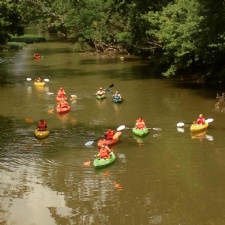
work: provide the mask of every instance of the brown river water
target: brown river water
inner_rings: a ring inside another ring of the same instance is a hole
[[[4,63],[0,64],[1,83],[0,90],[0,198],[0,225],[7,225],[131,225],[225,225],[225,162],[224,115],[217,113],[212,110],[216,102],[215,93],[209,92],[201,84],[192,84],[184,85],[182,81],[177,79],[159,77],[156,69],[145,61],[126,55],[123,61],[118,57],[99,56],[73,53],[72,45],[55,40],[28,45],[23,51],[0,53],[0,58],[5,59]],[[96,141],[92,146],[85,146],[86,142],[101,137],[108,126],[115,129],[122,124],[131,129],[139,116],[143,117],[149,128],[161,128],[161,131],[151,129],[148,135],[142,138],[135,137],[129,129],[124,130],[119,142],[111,148],[117,156],[117,161],[109,167],[101,170],[96,170],[85,162],[92,161],[97,151]],[[77,95],[77,100],[70,102],[71,112],[61,116],[51,111],[56,107],[55,96],[59,87],[63,87],[68,95]],[[200,112],[206,117],[214,119],[207,131],[195,136],[190,134],[190,125],[185,125],[183,129],[177,130],[177,122],[191,122],[197,118]],[[94,95],[100,86],[106,88],[113,84],[112,93],[118,89],[125,101],[121,104],[112,104],[111,93],[107,93],[106,99],[102,101],[96,100]],[[51,132],[50,136],[43,140],[37,140],[32,134],[40,117],[45,119]],[[27,78],[34,78],[39,75],[50,80],[44,88],[37,88]],[[43,57],[39,60],[33,60],[33,54],[38,52]],[[31,119],[35,123],[28,123],[25,118]]]

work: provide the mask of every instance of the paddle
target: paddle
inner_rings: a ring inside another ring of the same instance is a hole
[[[46,81],[44,82],[49,82],[49,79],[46,78],[42,80]],[[27,81],[31,81],[33,79],[31,78],[27,78]]]
[[[25,118],[25,121],[29,123],[31,123],[37,125],[37,123],[35,123],[32,119],[28,118]]]
[[[108,92],[113,93],[110,89],[110,88],[114,87],[114,84],[111,84],[109,87],[104,89],[105,90]]]
[[[161,128],[148,128],[146,129],[152,130],[161,131],[163,129]],[[124,126],[123,130],[124,129],[128,129],[126,130],[130,129],[134,129],[132,128],[125,127],[125,125],[121,125],[121,127]]]
[[[179,122],[178,124],[177,122],[177,127],[181,127],[185,125],[186,124],[193,124],[193,122]],[[209,123],[213,122],[214,119],[212,118],[208,118],[210,119],[206,119],[205,122]]]
[[[86,146],[88,147],[92,145],[95,141],[100,139],[101,138],[96,138],[96,139],[86,142],[85,145]],[[119,131],[123,130],[125,127],[125,125],[122,125],[120,126],[115,130]]]

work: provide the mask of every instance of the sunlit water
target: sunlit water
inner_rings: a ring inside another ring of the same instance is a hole
[[[1,132],[0,147],[0,194],[1,198],[0,209],[0,223],[10,225],[60,225],[72,224],[93,225],[145,225],[149,224],[178,225],[224,224],[224,209],[225,193],[224,189],[225,157],[223,115],[212,111],[216,100],[213,93],[209,93],[199,85],[182,86],[180,80],[158,79],[155,68],[147,66],[147,62],[128,56],[123,61],[118,57],[98,56],[73,53],[72,47],[66,43],[52,42],[30,45],[22,51],[15,53],[1,53],[1,57],[14,61],[0,65],[1,78],[3,82],[0,89],[0,128]],[[85,146],[85,142],[100,138],[108,126],[114,129],[124,124],[128,128],[132,128],[139,115],[143,117],[149,128],[161,128],[162,130],[151,129],[148,136],[141,138],[135,137],[129,129],[124,130],[118,144],[112,147],[117,157],[116,163],[110,167],[97,171],[87,164],[97,152],[96,142],[89,147]],[[189,124],[177,130],[176,123],[181,122],[191,122],[196,119],[199,113],[203,113],[205,117],[214,119],[207,132],[195,136],[190,134]],[[55,113],[56,104],[55,97],[59,87],[63,87],[68,95],[77,95],[77,100],[70,102],[71,110],[68,114],[62,115]],[[95,99],[94,95],[100,86],[106,88],[113,84],[112,92],[118,89],[125,101],[121,104],[112,104],[111,93],[107,93],[107,99],[100,101]],[[50,136],[43,140],[37,140],[33,134],[37,121],[41,118],[45,119],[51,132]],[[27,78],[34,78],[39,75],[49,79],[45,88],[36,88]],[[39,60],[34,60],[32,55],[38,51],[43,57]],[[26,118],[34,122],[27,123]]]

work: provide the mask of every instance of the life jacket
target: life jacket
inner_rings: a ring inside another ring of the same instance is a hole
[[[106,133],[106,137],[108,140],[113,139],[113,137],[115,133],[114,131],[110,129],[110,131],[109,129]]]
[[[107,147],[101,147],[99,154],[100,152],[99,156],[100,154],[100,158],[108,158],[109,156],[110,151],[109,150]]]
[[[203,124],[201,125],[205,124],[205,120],[202,116],[202,118],[198,118],[197,123],[199,124]]]
[[[46,122],[43,122],[39,121],[38,125],[38,129],[41,131],[46,131],[47,130],[47,126]]]
[[[58,93],[59,98],[60,97],[63,97],[67,94],[63,91],[65,90],[59,90]]]
[[[136,125],[139,130],[140,129],[141,129],[145,128],[145,124],[144,120],[139,121],[138,119],[136,122]]]
[[[119,100],[120,98],[120,94],[115,94],[114,97],[114,99]]]

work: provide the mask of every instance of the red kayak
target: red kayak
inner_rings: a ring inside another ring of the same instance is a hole
[[[56,99],[57,102],[63,101],[67,101],[67,97],[66,96],[60,97],[62,96],[57,96]]]
[[[40,59],[41,58],[40,54],[34,54],[34,59]]]
[[[57,107],[56,111],[58,111],[56,112],[60,114],[68,112],[71,110],[71,107],[68,105],[63,106],[61,107],[62,106]]]
[[[97,147],[102,147],[100,146],[105,145],[110,146],[118,142],[119,140],[119,138],[122,133],[123,132],[116,132],[116,133],[113,138],[113,139],[108,140],[108,139],[103,138],[99,140],[97,145],[99,146]]]

